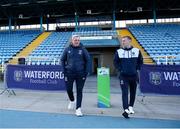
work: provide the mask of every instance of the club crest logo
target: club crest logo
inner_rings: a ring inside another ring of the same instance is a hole
[[[150,72],[149,75],[149,80],[151,84],[156,85],[160,85],[162,81],[161,78],[161,73],[159,72]]]
[[[18,70],[14,71],[14,80],[18,82],[22,81],[23,75],[22,71],[16,71]]]
[[[120,80],[120,85],[123,85],[124,83],[124,81],[122,80]]]
[[[82,50],[79,50],[78,54],[82,55]]]

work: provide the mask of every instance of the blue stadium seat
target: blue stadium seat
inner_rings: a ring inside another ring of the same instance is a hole
[[[151,56],[170,56],[174,55],[176,56],[180,56],[180,24],[157,24],[155,27],[153,24],[150,24],[146,25],[132,25],[128,27],[129,29],[136,38],[138,41],[150,55]],[[165,60],[163,59],[159,61],[163,63],[164,63]],[[176,59],[175,62],[180,61]]]
[[[5,63],[3,62],[7,61],[15,55],[29,43],[38,36],[41,32],[38,30],[17,30],[15,31],[10,31],[12,32],[6,31],[1,31],[0,34],[0,47],[1,45],[0,49],[1,57],[0,55],[1,63]]]
[[[57,60],[61,57],[62,53],[65,48],[65,45],[69,43],[68,42],[72,34],[70,33],[72,32],[52,32],[50,36],[41,43],[27,58],[31,58],[28,60],[34,61],[34,59],[37,59],[40,63],[42,65],[53,65],[54,63],[54,58],[55,60],[55,65],[57,61]],[[38,63],[36,62],[37,63],[32,63],[32,65],[36,65]]]

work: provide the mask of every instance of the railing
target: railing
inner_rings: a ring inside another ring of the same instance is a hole
[[[59,65],[60,63],[60,57],[53,58],[51,57],[28,57],[30,58],[26,58],[26,60],[25,64],[28,65]]]
[[[158,56],[153,58],[157,59],[156,60],[157,64],[162,64],[162,63],[167,65],[170,64],[178,63],[178,61],[180,65],[180,59],[176,61],[176,59],[179,57],[173,56]],[[162,61],[161,62],[161,60],[162,60]]]
[[[53,58],[51,57],[30,57],[25,59],[25,64],[28,65],[60,65],[61,61],[60,62],[60,57]],[[180,56],[154,56],[152,57],[155,62],[155,65],[180,65]],[[1,74],[4,70],[4,65],[8,63],[2,62],[3,58],[1,56],[0,58],[0,72]],[[149,59],[151,57],[142,57],[145,59]],[[22,57],[13,57],[16,58],[24,58]]]
[[[170,65],[179,64],[180,66],[180,56],[174,56],[171,55],[167,56],[154,56],[152,57],[156,64],[159,65],[163,64],[164,65]]]
[[[25,62],[24,61],[25,65],[59,65],[60,63],[60,57],[56,58],[46,57],[31,57],[29,58],[25,58]],[[4,71],[4,66],[9,63],[3,62],[4,59],[1,57],[0,58],[0,63],[1,61],[0,66],[0,73],[3,73]],[[14,57],[14,59],[24,58],[25,57]]]

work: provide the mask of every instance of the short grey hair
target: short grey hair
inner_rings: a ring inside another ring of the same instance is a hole
[[[72,40],[76,37],[80,38],[80,36],[78,35],[72,35]]]

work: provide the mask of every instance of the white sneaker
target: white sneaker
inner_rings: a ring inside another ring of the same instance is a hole
[[[125,109],[124,111],[128,114],[130,114],[130,113],[129,109]]]
[[[130,114],[134,114],[135,113],[132,106],[129,106],[129,110]]]
[[[70,101],[68,105],[68,110],[72,110],[75,109],[75,101]]]
[[[81,117],[79,116],[83,116],[83,115],[81,111],[81,108],[76,109],[76,113],[75,111],[76,116]]]

